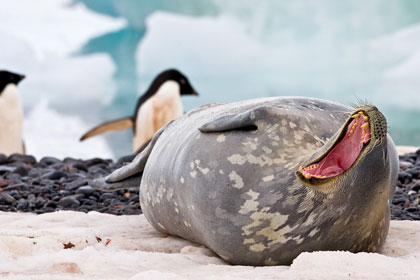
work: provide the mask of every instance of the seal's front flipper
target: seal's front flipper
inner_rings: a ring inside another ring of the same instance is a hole
[[[107,179],[108,177],[101,178],[95,179],[89,182],[89,185],[93,188],[101,190],[107,192],[109,192],[121,189],[125,189],[135,187],[139,187],[141,182],[142,172],[139,174],[137,174],[121,181],[118,181],[114,183],[108,183]]]
[[[202,133],[216,132],[220,132],[232,130],[258,130],[258,121],[263,119],[270,115],[275,111],[279,109],[272,106],[260,106],[242,113],[229,115],[218,118],[203,125],[199,129]]]
[[[157,140],[169,123],[156,132],[152,139],[145,149],[139,154],[136,156],[132,162],[116,170],[106,177],[93,180],[89,184],[94,188],[99,189],[105,191],[111,191],[128,188],[135,187],[139,187],[140,185],[142,174],[148,158]]]
[[[127,118],[123,118],[106,122],[98,125],[87,132],[80,138],[80,142],[88,138],[98,135],[102,134],[109,131],[115,131],[122,130],[130,128],[134,125],[134,123],[131,117],[125,117]]]

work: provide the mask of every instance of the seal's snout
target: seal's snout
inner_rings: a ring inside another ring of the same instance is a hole
[[[378,108],[372,105],[365,105],[360,108],[361,111],[365,112],[365,114],[369,117],[372,133],[374,140],[376,140],[381,141],[387,137],[387,122],[385,117],[378,109]]]
[[[378,111],[377,111],[373,114],[372,119],[372,124],[374,128],[374,135],[376,139],[381,140],[386,138],[387,136],[387,123],[386,119],[382,113]]]

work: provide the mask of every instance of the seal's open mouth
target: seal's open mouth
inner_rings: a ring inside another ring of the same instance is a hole
[[[361,152],[367,145],[371,138],[369,122],[369,117],[361,111],[360,111],[353,115],[352,115],[346,127],[342,131],[341,135],[329,151],[319,159],[305,167],[300,167],[299,172],[307,179],[315,178],[320,179],[326,179],[340,174],[349,169],[356,160]]]

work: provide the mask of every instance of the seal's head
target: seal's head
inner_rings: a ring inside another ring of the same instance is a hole
[[[389,155],[387,147],[387,123],[385,118],[381,112],[374,106],[370,105],[364,105],[356,110],[349,118],[339,131],[318,151],[314,153],[304,165],[300,167],[297,173],[298,178],[306,185],[327,193],[343,176],[355,178],[360,176],[362,165],[375,165],[377,170],[385,167],[389,161]]]
[[[385,117],[374,105],[364,105],[355,110],[337,133],[319,150],[314,153],[299,169],[296,174],[299,180],[305,185],[333,199],[335,205],[332,209],[345,207],[346,217],[351,216],[350,221],[346,220],[345,224],[363,230],[367,224],[373,225],[368,232],[360,233],[367,235],[377,231],[374,235],[378,240],[368,242],[353,250],[374,251],[383,244],[389,224],[390,201],[394,191],[398,174],[398,156],[392,140],[387,133],[387,123]],[[339,220],[335,223],[345,223]]]

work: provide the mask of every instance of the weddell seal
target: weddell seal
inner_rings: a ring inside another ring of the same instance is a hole
[[[145,217],[159,231],[184,238],[207,246],[223,259],[232,264],[251,265],[287,265],[303,251],[339,250],[375,252],[383,245],[387,235],[390,219],[390,205],[397,179],[398,157],[393,141],[387,133],[386,119],[374,105],[363,105],[354,110],[339,104],[318,99],[297,97],[277,97],[251,100],[229,104],[218,104],[199,107],[165,126],[156,133],[147,147],[130,163],[107,176],[91,182],[93,186],[107,191],[140,185],[140,201]]]

